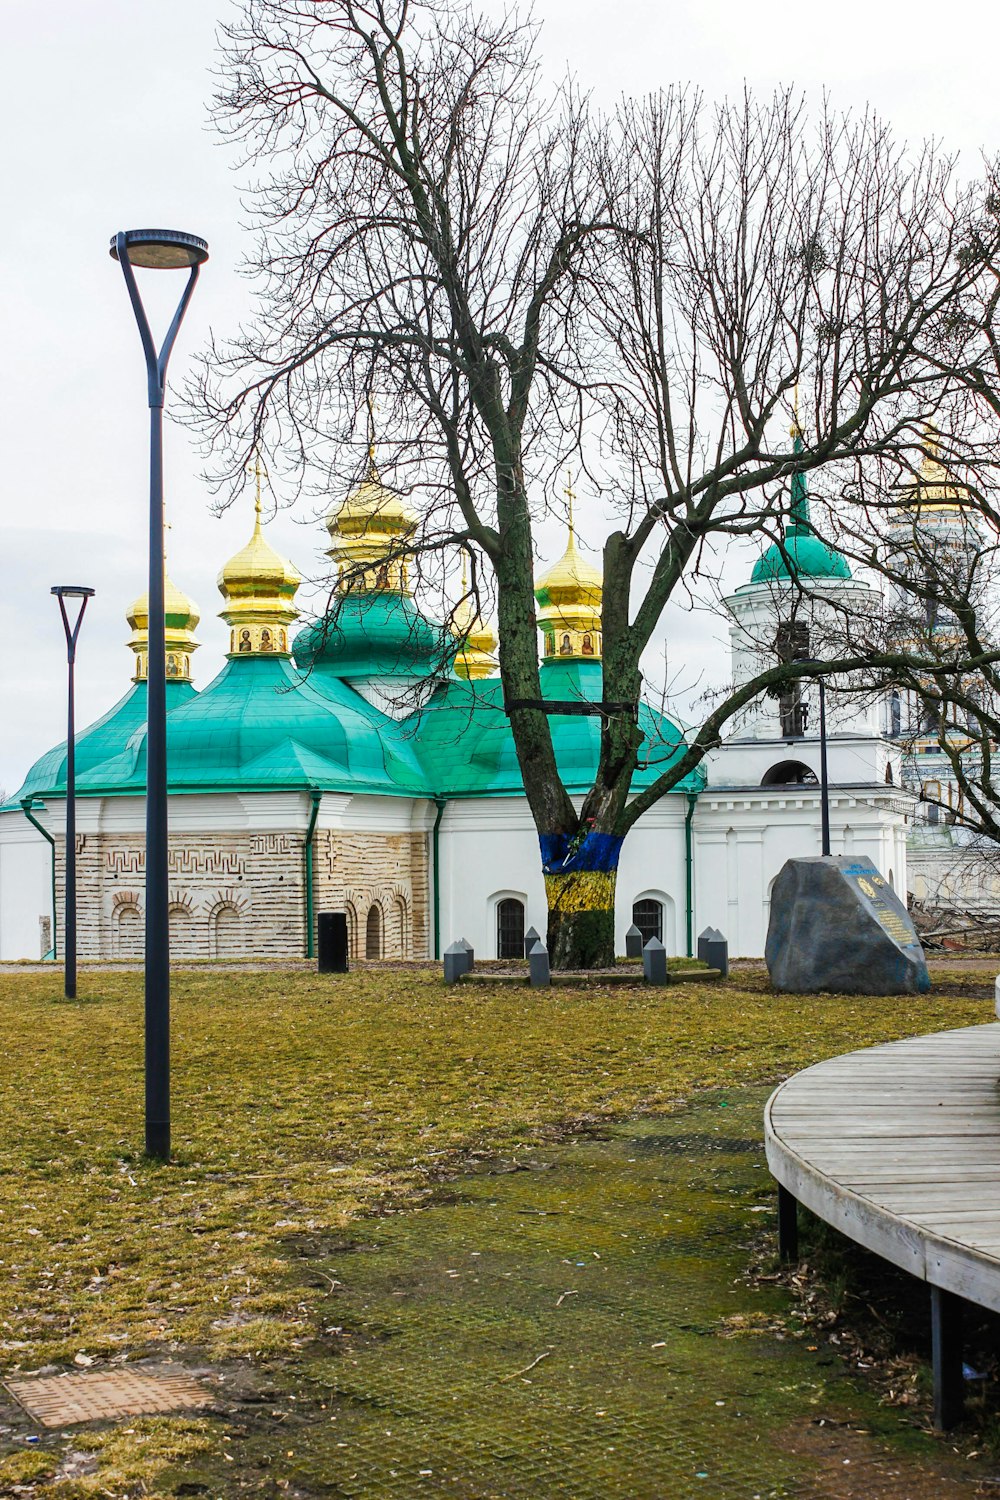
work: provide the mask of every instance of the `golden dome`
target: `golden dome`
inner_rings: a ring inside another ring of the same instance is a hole
[[[475,612],[472,599],[468,596],[465,564],[463,558],[462,588],[463,596],[453,611],[451,627],[452,633],[463,643],[454,663],[456,675],[466,679],[478,679],[487,677],[495,671],[498,665],[496,654],[498,638],[491,625]]]
[[[201,618],[197,606],[175,586],[165,572],[164,577],[165,650],[167,677],[190,679],[190,657],[199,644],[193,634]],[[133,631],[128,643],[136,657],[133,681],[143,681],[147,679],[149,598],[145,591],[127,610],[126,618]]]
[[[922,443],[925,451],[917,482],[905,490],[907,507],[923,513],[954,514],[960,512],[967,499],[966,487],[956,484],[939,458],[940,440],[937,430],[933,423],[927,422]]]
[[[544,639],[544,656],[549,657],[600,657],[602,641],[601,609],[603,593],[602,573],[582,555],[577,548],[573,524],[570,518],[568,545],[561,559],[537,580],[534,593],[539,606],[537,616]]]
[[[250,541],[225,564],[218,577],[218,587],[227,603],[220,615],[231,627],[230,656],[249,654],[288,654],[288,626],[299,616],[293,600],[302,578],[292,564],[275,551],[263,536],[261,527],[260,498],[258,492],[254,530]]]
[[[337,565],[340,587],[344,590],[409,592],[407,563],[403,546],[416,528],[417,517],[396,493],[383,486],[371,453],[366,479],[327,520],[331,541],[327,554]]]

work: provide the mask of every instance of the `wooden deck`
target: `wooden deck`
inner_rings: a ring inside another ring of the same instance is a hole
[[[950,1426],[961,1406],[960,1298],[1000,1313],[1000,1024],[993,1023],[904,1040],[836,1057],[792,1076],[773,1093],[765,1110],[765,1140],[768,1165],[779,1184],[779,1214],[784,1254],[795,1254],[795,1200],[852,1239],[929,1284],[932,1294],[937,1425]]]

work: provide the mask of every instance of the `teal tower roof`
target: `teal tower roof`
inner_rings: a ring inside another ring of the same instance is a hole
[[[755,565],[751,575],[751,583],[758,584],[775,581],[814,580],[849,580],[852,576],[848,563],[842,555],[822,541],[812,527],[806,477],[801,472],[792,476],[789,518],[785,524],[782,544],[772,543]],[[792,431],[794,439],[793,450],[796,455],[803,451],[803,441],[797,422]]]
[[[451,797],[506,796],[522,794],[523,783],[509,720],[504,710],[502,685],[497,678],[452,681],[440,688],[425,709],[406,722],[434,794]],[[589,791],[597,769],[600,749],[600,716],[587,714],[551,715],[550,722],[558,769],[570,794]],[[636,792],[651,784],[685,751],[683,734],[673,722],[641,703],[638,722],[646,737],[631,788]],[[546,660],[539,671],[543,698],[572,702],[600,700],[604,688],[601,662],[576,658]],[[673,789],[681,792],[698,791],[704,783],[704,772],[695,772]]]

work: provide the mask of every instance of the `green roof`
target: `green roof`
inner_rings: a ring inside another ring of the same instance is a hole
[[[328,684],[322,693],[301,677],[285,656],[232,657],[217,678],[190,702],[168,714],[168,786],[174,792],[316,788],[348,792],[365,791],[411,796],[425,796],[422,772],[409,744],[394,725],[345,684]],[[122,753],[77,779],[80,794],[141,793],[146,785],[146,725],[137,730]]]
[[[376,593],[361,592],[345,594],[328,616],[301,630],[293,641],[293,654],[300,669],[314,668],[346,680],[379,677],[405,677],[420,679],[449,667],[460,645],[445,627],[422,616],[410,595],[385,591]]]
[[[521,794],[523,784],[509,722],[503,710],[503,691],[499,679],[488,678],[468,681],[456,679],[442,686],[422,711],[405,722],[412,727],[413,741],[435,795],[450,797]],[[600,747],[600,716],[568,714],[550,716],[557,766],[570,794],[589,791],[597,770]],[[642,703],[638,720],[646,738],[640,756],[642,764],[633,777],[632,789],[637,792],[655,781],[683,751],[683,734],[673,722]],[[539,673],[544,698],[574,702],[599,700],[604,689],[601,662],[558,659],[544,663]],[[675,791],[699,791],[704,784],[706,774],[700,770],[685,778]]]
[[[133,684],[123,698],[93,724],[78,732],[76,739],[76,783],[97,765],[121,753],[138,728],[145,725],[147,714],[147,682],[141,681]],[[19,803],[29,796],[66,795],[66,741],[45,753],[30,769],[24,783],[11,802]],[[166,683],[167,713],[197,696],[196,689],[186,680],[168,679]]]
[[[751,582],[755,584],[779,580],[812,579],[850,579],[852,575],[846,558],[820,540],[812,526],[806,477],[802,472],[792,475],[789,518],[785,526],[783,544],[773,543],[753,567]],[[794,455],[801,454],[804,446],[801,434],[796,432],[793,445]]]
[[[852,576],[848,563],[842,555],[828,546],[812,531],[802,532],[790,526],[786,530],[783,544],[773,543],[756,563],[751,574],[751,582],[755,584],[778,580],[807,579],[813,580],[832,579],[849,580]]]

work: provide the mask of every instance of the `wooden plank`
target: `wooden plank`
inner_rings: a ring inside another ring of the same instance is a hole
[[[769,1167],[787,1191],[850,1237],[933,1285],[1000,1311],[1000,1024],[990,1024],[896,1042],[819,1063],[788,1080],[772,1094],[765,1116],[765,1149]]]

